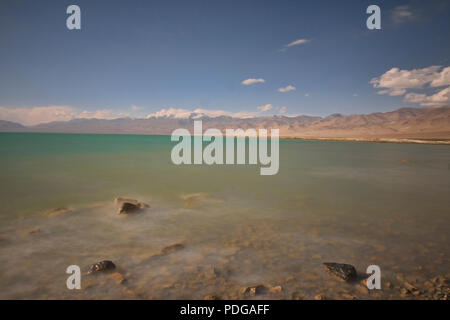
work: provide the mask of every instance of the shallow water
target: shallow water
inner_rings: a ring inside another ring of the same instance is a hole
[[[0,289],[0,299],[84,298],[163,299],[198,299],[212,293],[222,298],[247,298],[240,293],[243,288],[254,285],[281,286],[281,292],[263,294],[257,298],[312,298],[317,294],[324,294],[329,298],[342,298],[343,292],[362,299],[399,298],[397,287],[405,279],[413,277],[420,281],[448,273],[450,253],[450,150],[449,146],[350,142],[300,141],[280,141],[280,172],[274,176],[259,176],[259,165],[207,165],[174,166],[169,158],[172,144],[168,136],[10,133],[0,133]],[[370,264],[379,265],[382,272],[382,290],[366,292],[359,283],[342,283],[326,273],[320,264],[331,261],[353,264],[362,275]],[[73,264],[83,267],[105,259],[113,261],[126,281],[119,285],[107,274],[82,276],[82,290],[66,289],[66,267]],[[151,205],[150,209],[127,216],[118,215],[112,199],[119,196],[135,198]],[[167,255],[156,255],[162,248],[181,242],[185,247]],[[50,216],[44,212],[66,206],[72,212]],[[388,282],[394,284],[390,290],[383,285]]]

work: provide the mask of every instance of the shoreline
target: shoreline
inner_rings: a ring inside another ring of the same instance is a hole
[[[420,300],[448,300],[450,274],[436,269],[436,262],[432,267],[419,263],[413,269],[392,267],[409,265],[399,261],[386,265],[386,271],[383,275],[381,290],[372,290],[367,287],[365,270],[368,263],[357,251],[356,246],[340,253],[339,262],[328,262],[327,252],[328,240],[314,250],[315,254],[305,260],[303,250],[291,252],[287,258],[302,267],[297,270],[270,263],[276,249],[277,256],[285,256],[294,248],[305,248],[309,243],[296,244],[291,242],[290,250],[272,248],[280,240],[272,237],[279,231],[275,225],[261,226],[258,222],[241,228],[238,235],[229,234],[223,239],[211,242],[205,246],[204,242],[180,237],[142,243],[137,242],[135,247],[124,247],[118,250],[108,250],[107,236],[100,244],[101,253],[76,254],[72,257],[83,270],[89,270],[83,277],[83,286],[77,294],[82,299],[136,299],[141,300],[160,299],[229,300],[276,299],[291,300],[397,300],[401,299]],[[96,221],[110,225],[130,225],[142,215],[152,215],[156,207],[142,207],[139,211],[120,212],[124,201],[130,203],[147,201],[147,197],[138,199],[120,198],[99,202],[81,207],[47,207],[39,211],[39,220],[22,220],[13,230],[13,234],[2,240],[7,245],[14,245],[13,237],[37,244],[40,239],[51,237],[56,241],[58,236],[56,231],[60,226],[70,222],[73,216],[79,216],[78,221],[90,219],[95,215],[103,215],[104,219]],[[1,297],[5,299],[56,299],[73,298],[69,291],[61,292],[58,286],[49,285],[42,290],[37,290],[43,281],[54,284],[53,278],[48,275],[29,283],[36,291],[24,290],[11,293],[7,289]],[[376,244],[372,247],[378,259],[383,260],[390,255],[386,242]],[[258,274],[255,264],[246,262],[246,257],[253,257],[264,265],[264,272],[252,279],[252,274]],[[183,206],[191,207],[192,198],[199,198],[199,194],[181,194],[179,198],[186,202]],[[314,243],[326,239],[324,234],[310,234]],[[121,240],[130,239],[128,233],[116,233],[112,229],[112,233]],[[65,260],[57,263],[57,269],[65,269]],[[49,229],[48,219],[60,222]],[[254,246],[267,236],[264,246]],[[86,233],[75,235],[79,239],[85,239]],[[148,272],[149,268],[158,275],[157,279]],[[65,281],[65,277],[58,277],[56,283]],[[25,271],[27,266],[18,263]],[[21,259],[30,258],[25,253]],[[112,260],[103,260],[105,256]],[[428,254],[422,249],[422,254]],[[192,252],[198,253],[192,257]]]
[[[321,141],[355,142],[389,143],[410,144],[444,145],[450,145],[450,139],[444,138],[445,139],[433,138],[366,138],[362,137],[358,138],[330,137],[310,137],[292,136],[286,135],[288,136],[279,136],[279,140],[288,140]],[[169,134],[131,133],[114,133],[92,132],[63,132],[41,131],[0,131],[0,133],[25,133],[52,134],[84,134],[89,135],[93,134],[98,135],[126,135],[149,136],[172,136]],[[222,136],[227,137],[226,134]]]
[[[323,141],[333,141],[356,142],[362,142],[385,143],[389,143],[412,144],[420,144],[443,145],[450,145],[450,139],[437,139],[429,138],[431,139],[409,138],[351,138],[329,137],[307,137],[285,136],[280,136],[280,140],[300,140]]]

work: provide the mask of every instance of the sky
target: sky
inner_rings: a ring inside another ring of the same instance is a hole
[[[223,115],[246,117],[277,114],[290,116],[301,114],[324,116],[335,113],[349,114],[391,111],[403,107],[437,107],[450,105],[450,2],[445,0],[411,1],[369,1],[359,0],[337,1],[288,1],[182,0],[178,1],[122,0],[66,0],[45,1],[1,0],[0,5],[0,119],[29,124],[77,118],[102,118],[164,116],[186,117],[194,111],[212,116]],[[69,30],[66,26],[67,6],[77,4],[81,10],[81,30]],[[373,3],[381,8],[381,30],[368,30],[366,8]]]

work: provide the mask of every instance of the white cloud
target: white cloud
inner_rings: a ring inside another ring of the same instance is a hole
[[[76,116],[76,118],[80,118],[91,119],[95,118],[98,119],[114,119],[118,118],[131,117],[130,113],[119,112],[112,110],[108,109],[104,109],[102,110],[89,111],[85,110],[83,111]]]
[[[265,80],[261,78],[250,78],[243,80],[241,83],[241,84],[246,85],[251,85],[257,83],[265,83]]]
[[[391,96],[395,96],[404,95],[406,93],[406,89],[400,88],[391,88],[389,89],[381,90],[376,93],[382,95],[383,95],[387,94]]]
[[[278,113],[282,114],[286,113],[287,109],[287,107],[285,106],[278,107],[274,106],[271,104],[265,104],[267,105],[263,105],[256,108],[262,113],[272,110],[277,110],[278,112]],[[273,113],[277,113],[276,111]]]
[[[69,106],[43,106],[39,107],[35,107],[27,108],[23,107],[19,108],[10,108],[0,107],[0,119],[16,122],[26,125],[35,125],[40,123],[44,123],[56,121],[67,121],[78,118],[85,118],[89,119],[93,118],[106,119],[112,119],[131,116],[129,114],[108,109],[89,111],[85,110],[81,111]]]
[[[307,39],[300,39],[293,41],[290,43],[284,46],[286,47],[290,47],[295,46],[309,42],[311,41]]]
[[[185,110],[187,109],[181,109],[169,108],[167,109],[162,109],[154,113],[149,114],[148,113],[147,118],[151,118],[156,117],[154,118],[163,117],[184,118],[189,118],[193,111]]]
[[[406,94],[405,99],[404,97],[405,102],[415,103],[419,103],[424,102],[427,96],[426,94],[411,93],[407,93],[409,94]]]
[[[396,92],[397,90],[408,89],[418,89],[422,88],[427,84],[440,77],[440,66],[430,66],[422,69],[402,70],[398,68],[393,68],[389,70],[379,77],[376,77],[370,80],[370,82],[374,88],[389,88],[387,92],[382,94],[386,94],[397,95],[390,92]]]
[[[304,93],[306,94],[303,96],[308,97],[311,95],[309,93]]]
[[[235,112],[235,113],[227,111],[221,110],[210,110],[198,108],[193,111],[193,112],[197,114],[212,117],[224,116],[228,116],[238,118],[250,118],[255,116],[255,113],[251,112],[243,111]]]
[[[436,107],[449,105],[448,94],[448,87],[436,93],[429,95],[423,93],[411,92],[407,93],[410,89],[423,90],[438,87],[450,86],[450,67],[434,66],[430,66],[422,69],[402,70],[398,68],[392,68],[379,77],[373,78],[370,82],[374,88],[383,89],[377,92],[379,94],[387,94],[391,96],[400,96],[405,95],[404,100],[406,102],[417,103],[423,106]]]
[[[446,86],[450,85],[450,67],[447,67],[443,69],[431,83],[430,86],[433,87]]]
[[[10,108],[0,107],[0,119],[5,120],[16,122],[26,125],[32,125],[45,122],[58,121],[67,121],[75,118],[77,114],[74,109],[68,106],[42,106],[44,107],[22,108]]]
[[[283,46],[284,47],[278,50],[282,52],[283,52],[294,46],[298,46],[299,45],[305,44],[311,41],[312,40],[302,38],[291,42]]]
[[[291,91],[295,91],[296,89],[297,88],[291,85],[287,85],[289,86],[283,87],[278,89],[278,91],[283,93]]]
[[[353,94],[354,97],[358,97],[359,95],[356,93]]]
[[[421,94],[415,93],[409,93],[405,95],[404,100],[406,102],[417,103],[422,106],[431,107],[437,107],[450,106],[450,86],[432,95]]]
[[[272,104],[265,104],[267,105],[259,106],[258,109],[259,110],[262,112],[265,112],[271,110],[273,108]]]
[[[400,5],[391,10],[391,18],[394,23],[399,24],[415,20],[416,16],[414,15],[410,6],[408,5]]]
[[[204,116],[212,117],[227,116],[238,118],[251,118],[255,116],[254,112],[241,111],[235,113],[223,110],[210,110],[198,108],[193,110],[170,108],[162,109],[154,113],[148,114],[146,118],[151,118],[170,117],[178,119],[197,118]]]

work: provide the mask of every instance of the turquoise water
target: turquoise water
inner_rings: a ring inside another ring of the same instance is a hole
[[[339,283],[322,271],[321,262],[336,261],[355,265],[359,273],[364,273],[369,264],[381,266],[383,280],[395,283],[399,277],[412,275],[423,280],[449,271],[450,187],[450,150],[449,146],[378,143],[309,141],[280,141],[280,171],[274,176],[259,176],[259,165],[173,165],[170,158],[172,143],[169,136],[20,133],[0,133],[0,288],[0,298],[143,298],[199,298],[214,293],[224,298],[240,298],[239,292],[243,287],[255,284],[281,285],[283,289],[277,297],[290,299],[299,292],[305,299],[321,293],[336,299],[342,291],[358,294],[363,298],[395,298],[397,293],[386,289],[373,294],[358,293],[356,285]],[[66,266],[73,264],[83,267],[104,259],[113,260],[127,281],[119,285],[106,276],[82,277],[82,291],[66,289]],[[128,216],[118,216],[112,200],[116,197],[131,197],[150,204],[151,209]],[[173,243],[182,243],[184,248],[167,256],[151,257],[156,252]],[[47,211],[59,207],[69,208],[72,212],[48,216]]]

